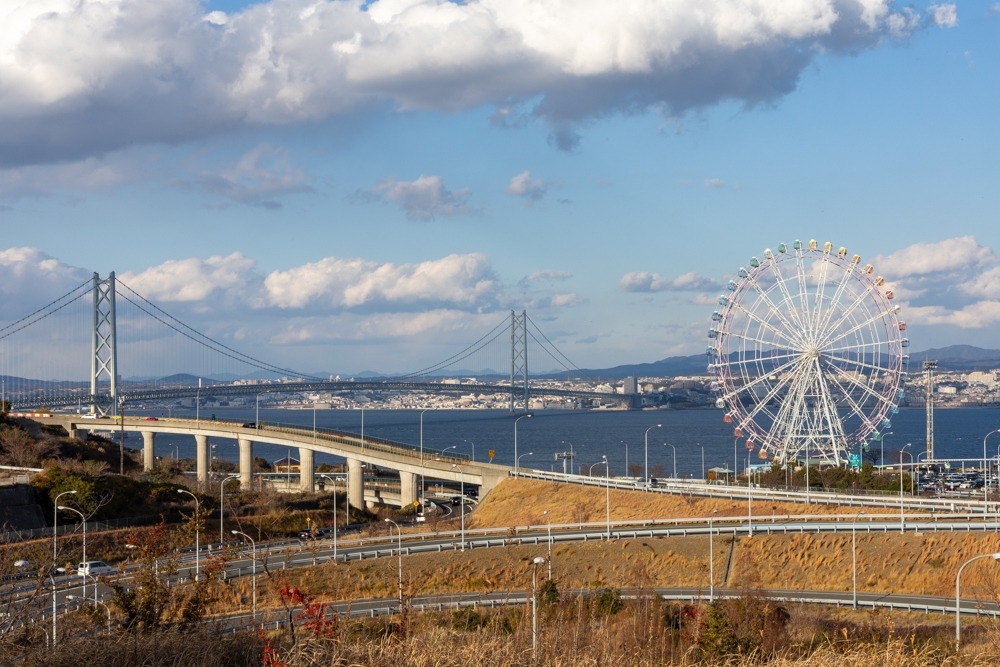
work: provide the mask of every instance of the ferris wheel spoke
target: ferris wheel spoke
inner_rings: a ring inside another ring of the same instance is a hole
[[[752,358],[732,360],[728,362],[730,364],[747,366],[756,364],[759,368],[764,365],[760,362],[769,361],[773,361],[779,359],[798,358],[802,355],[799,353],[793,353],[789,353],[774,355],[769,355]]]
[[[748,276],[746,280],[754,289],[760,297],[771,309],[774,314],[789,331],[795,331],[796,327],[786,318],[784,314],[771,299],[765,291],[757,283],[752,277]]]
[[[794,303],[785,281],[784,277],[780,269],[778,262],[774,261],[771,264],[772,271],[774,274],[776,282],[782,295],[783,303],[790,305],[788,311],[800,330],[804,327],[799,315],[798,310],[794,307]]]
[[[862,293],[858,294],[855,299],[850,305],[845,307],[844,311],[836,322],[832,325],[827,327],[827,331],[836,331],[850,318],[858,307],[871,297],[877,287],[876,283],[871,282]]]
[[[797,442],[796,434],[801,430],[801,425],[805,418],[805,404],[806,388],[804,384],[808,369],[806,364],[802,364],[796,371],[789,391],[789,395],[783,403],[778,416],[779,424],[774,424],[769,434],[777,432],[777,438],[782,444],[783,456],[796,455],[799,448],[792,444]]]
[[[854,400],[850,392],[840,383],[835,374],[827,375],[839,388],[854,413],[861,419],[864,424],[873,430],[875,430],[876,426],[858,404]]]
[[[796,253],[796,273],[799,290],[798,294],[799,300],[799,307],[802,311],[803,333],[809,331],[809,323],[811,320],[811,310],[809,306],[808,291],[808,286],[802,252],[799,249]]]
[[[753,409],[749,411],[745,417],[740,422],[740,427],[744,427],[758,414],[762,411],[769,413],[766,409],[767,404],[778,395],[782,387],[790,382],[794,376],[794,374],[791,375],[787,375],[784,379],[780,379],[762,399],[760,399]],[[772,418],[775,416],[771,414]]]
[[[771,375],[778,374],[787,369],[799,363],[799,356],[797,358],[778,367],[762,375],[755,380],[734,389],[721,397],[725,400],[734,396],[768,380]]]
[[[871,389],[867,384],[859,382],[856,378],[853,378],[850,374],[834,365],[830,364],[830,366],[836,373],[844,378],[848,382],[875,400],[890,406],[892,405],[891,400],[879,393]]]
[[[818,333],[818,328],[821,317],[827,277],[830,262],[829,253],[824,253],[821,260],[820,274],[814,295],[813,315],[811,323],[813,330]]]
[[[826,314],[821,320],[817,328],[820,332],[825,331],[836,310],[845,291],[856,265],[852,262],[848,262],[846,268],[834,294],[829,303]]]
[[[769,341],[751,336],[744,335],[739,333],[731,333],[725,334],[732,338],[737,338],[744,341],[753,342],[769,346],[776,349],[782,349],[784,348],[776,347],[773,341]]]
[[[766,328],[789,343],[789,347],[801,352],[801,343],[797,341],[770,323],[765,320],[755,313],[743,307],[742,304],[733,304],[733,307],[743,313],[749,318],[758,322],[762,327]]]
[[[829,387],[822,371],[819,358],[816,358],[814,366],[815,370],[815,377],[814,381],[819,391],[822,414],[825,418],[831,443],[830,449],[833,453],[833,460],[839,464],[840,458],[840,448],[837,444],[845,442],[845,438],[835,402],[832,397]],[[821,454],[831,458],[827,453],[821,450]]]
[[[865,368],[873,371],[882,372],[892,372],[893,369],[861,361],[847,357],[842,357],[835,355],[829,355],[823,352],[822,355],[828,362],[833,363],[834,361],[841,362],[860,368]]]
[[[821,354],[828,354],[832,352],[837,352],[850,350],[865,349],[870,350],[874,347],[885,345],[888,344],[881,341],[873,342],[864,342],[851,345],[846,345],[834,348],[828,348],[819,350]]]

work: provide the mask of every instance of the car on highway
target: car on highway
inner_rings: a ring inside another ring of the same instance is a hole
[[[478,498],[478,489],[474,487],[465,489],[465,496],[474,499]]]
[[[242,428],[248,428],[255,429],[258,427],[257,426],[256,422],[248,422],[242,424]]]
[[[458,495],[455,495],[450,498],[451,505],[456,506],[458,506],[462,504],[463,500],[462,496]]]
[[[102,575],[108,575],[114,573],[116,570],[102,561],[87,561],[78,564],[76,572],[79,575],[96,577]]]
[[[298,538],[301,540],[309,540],[318,539],[318,535],[314,531],[310,530],[301,530],[298,534]]]

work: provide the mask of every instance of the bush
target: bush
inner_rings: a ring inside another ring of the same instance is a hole
[[[556,583],[551,579],[546,579],[537,590],[537,599],[538,603],[544,606],[550,606],[559,602],[559,592]]]
[[[622,602],[619,589],[605,588],[602,592],[598,599],[598,607],[602,613],[608,616],[612,616],[618,613],[622,607]]]

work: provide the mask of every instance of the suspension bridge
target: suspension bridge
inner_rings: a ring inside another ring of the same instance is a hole
[[[149,470],[153,465],[156,433],[187,433],[197,440],[197,478],[202,487],[209,482],[208,462],[209,438],[227,438],[239,441],[241,482],[251,482],[254,441],[299,448],[302,490],[313,491],[313,453],[323,452],[347,459],[351,505],[363,504],[361,469],[364,463],[399,471],[400,477],[399,503],[405,505],[416,500],[416,474],[489,488],[508,474],[508,468],[417,449],[411,445],[326,430],[228,423],[220,421],[138,418],[132,408],[155,406],[185,398],[226,397],[316,393],[397,392],[501,395],[513,415],[526,414],[533,394],[635,406],[637,395],[545,386],[529,381],[528,358],[545,354],[567,372],[586,375],[559,350],[525,312],[511,312],[477,340],[434,365],[392,377],[347,381],[305,373],[240,352],[220,334],[208,335],[178,319],[110,274],[105,278],[96,275],[43,306],[18,318],[0,312],[0,367],[0,400],[12,410],[52,412],[40,421],[62,425],[71,436],[90,430],[140,432],[144,438],[143,466]],[[456,375],[467,379],[458,385],[445,379]],[[470,372],[481,380],[468,382]]]

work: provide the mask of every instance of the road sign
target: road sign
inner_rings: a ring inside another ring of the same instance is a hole
[[[856,468],[860,468],[861,462],[861,458],[860,454],[853,453],[849,455],[849,463],[850,467]]]
[[[488,451],[488,457],[491,459],[495,457],[495,451],[496,450],[490,449]]]

